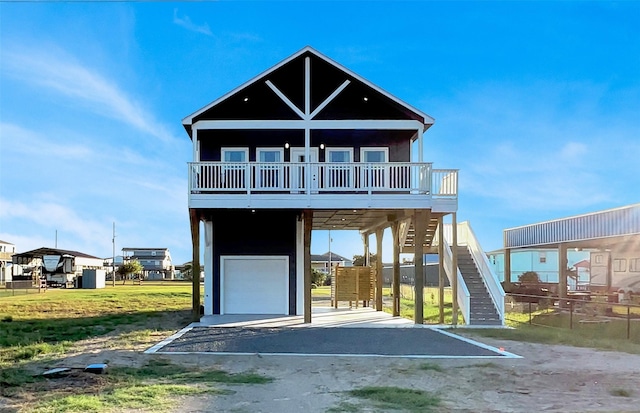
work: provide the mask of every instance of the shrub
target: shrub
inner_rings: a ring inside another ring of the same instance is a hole
[[[527,271],[522,274],[518,277],[518,281],[524,283],[539,283],[541,282],[539,276],[536,272],[532,271]]]
[[[324,285],[327,276],[326,274],[315,269],[312,269],[312,274],[311,276],[312,280],[312,284],[315,284],[316,286],[320,285]]]

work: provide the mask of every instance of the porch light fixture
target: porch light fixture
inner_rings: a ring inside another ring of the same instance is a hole
[[[284,147],[285,149],[289,149],[290,148],[290,144],[287,142],[285,142]]]
[[[366,102],[368,102],[368,97],[364,96],[366,97],[363,97],[363,101]]]
[[[320,147],[321,150],[324,150],[325,148],[325,147],[324,143],[321,143],[319,147]]]
[[[244,97],[243,101],[246,102],[250,101],[249,100],[249,97]]]

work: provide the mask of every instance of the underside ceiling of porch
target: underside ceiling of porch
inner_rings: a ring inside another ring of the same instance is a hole
[[[410,220],[415,210],[372,209],[354,210],[314,210],[313,215],[313,230],[356,230],[371,233],[378,229],[383,229],[391,226],[392,222]],[[438,213],[431,213],[426,236],[423,244],[426,248],[430,246],[437,229],[438,218],[444,214]],[[413,246],[414,242],[413,222],[409,222],[409,227],[402,248],[405,249]]]

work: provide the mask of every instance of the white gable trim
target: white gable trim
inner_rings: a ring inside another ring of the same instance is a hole
[[[350,80],[347,80],[340,86],[311,113],[310,118],[314,118],[321,111],[350,84]]]
[[[202,120],[196,122],[193,126],[193,130],[214,130],[237,129],[262,129],[266,130],[271,129],[338,129],[403,130],[419,130],[423,126],[421,122],[414,120],[242,120],[212,121]]]
[[[430,116],[403,101],[399,99],[355,73],[309,46],[306,47],[295,53],[274,66],[268,69],[219,98],[202,108],[184,118],[182,122],[184,126],[193,124],[193,118],[208,110],[221,102],[276,70],[303,54],[309,52],[320,58],[378,92],[402,106],[420,116],[424,118],[424,126],[428,127],[433,124],[435,120]],[[307,114],[310,111],[306,110]]]
[[[280,99],[284,101],[284,103],[292,109],[301,119],[305,119],[305,114],[283,93],[269,80],[268,80],[264,83],[266,83],[268,87],[272,89]]]

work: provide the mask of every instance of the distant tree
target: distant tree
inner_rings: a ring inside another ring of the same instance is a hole
[[[522,283],[541,283],[538,273],[533,271],[528,271],[523,273],[518,277],[518,281]]]
[[[565,272],[567,276],[568,277],[573,279],[576,280],[578,279],[577,270],[576,268],[567,268],[566,272]]]
[[[188,263],[185,263],[182,270],[181,271],[182,277],[183,275],[184,280],[187,280],[191,281],[192,279],[193,271],[193,267],[191,262],[186,262]]]
[[[141,274],[143,270],[143,267],[138,260],[131,260],[126,262],[117,269],[117,274],[121,276],[123,280],[123,285],[125,284],[127,279],[133,275],[137,275]]]
[[[356,266],[364,266],[365,264],[364,255],[354,255],[353,258],[353,265]],[[369,256],[370,258],[369,262],[371,263],[375,262],[376,258],[376,254],[371,254],[370,252]]]

